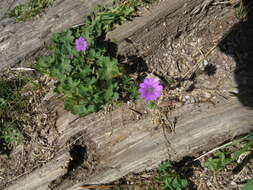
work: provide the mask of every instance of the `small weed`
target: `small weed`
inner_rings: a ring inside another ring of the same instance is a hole
[[[208,158],[208,159],[205,163],[205,167],[206,167],[211,170],[214,171],[216,171],[224,169],[226,166],[234,161],[234,159],[230,157],[232,155],[228,152],[218,151],[214,153],[212,157]]]
[[[28,82],[28,79],[24,77],[23,78],[17,79],[2,79],[0,82],[0,114],[1,118],[7,117],[9,116],[13,116],[14,113],[18,114],[24,110],[26,106],[26,102],[23,100],[25,100],[21,93],[21,90],[24,85]],[[15,115],[15,117],[18,117],[18,115]]]
[[[38,15],[46,8],[52,5],[54,1],[55,0],[29,0],[29,2],[27,4],[23,5],[17,5],[14,9],[10,11],[9,16],[11,17],[15,17],[17,21],[25,21],[29,20],[37,15]]]
[[[148,108],[153,110],[158,108],[158,105],[155,103],[157,102],[151,101],[147,104],[148,106]]]
[[[16,124],[14,123],[2,122],[0,128],[0,154],[9,154],[13,146],[14,145],[20,142],[23,138],[23,136],[21,132],[18,128]]]
[[[97,7],[95,16],[89,17],[82,27],[71,29],[65,32],[54,35],[52,39],[52,43],[50,48],[52,52],[51,56],[41,57],[38,59],[38,63],[35,68],[42,72],[47,74],[54,78],[58,81],[56,85],[55,91],[64,94],[65,105],[65,109],[81,116],[100,110],[102,106],[118,99],[122,98],[122,94],[126,94],[133,93],[132,97],[137,97],[137,87],[132,80],[125,75],[124,70],[116,58],[111,56],[111,52],[108,51],[108,42],[104,41],[106,33],[114,28],[115,24],[120,24],[124,21],[133,17],[138,6],[143,5],[150,1],[138,0],[131,0],[129,1],[117,1],[118,3],[113,8]],[[77,39],[84,39],[88,45],[84,49],[84,51],[78,51],[74,47],[74,41]]]
[[[252,1],[246,0],[240,0],[239,4],[236,8],[236,15],[237,19],[242,20],[240,21],[244,21],[247,17],[247,16],[249,13],[249,12],[253,10],[253,6]]]
[[[222,170],[223,169],[228,165],[236,162],[242,154],[246,153],[253,144],[253,133],[250,134],[233,142],[228,144],[228,145],[223,147],[223,148],[227,148],[226,147],[238,144],[243,141],[245,141],[245,143],[241,149],[235,152],[229,152],[221,150],[219,150],[212,154],[214,155],[208,159],[205,163],[205,167],[206,167],[211,170],[214,171]]]
[[[245,18],[246,14],[244,5],[244,1],[243,3],[244,0],[240,0],[239,6],[236,8],[236,16],[239,20],[243,20]]]
[[[183,178],[178,174],[175,172],[170,162],[168,161],[164,161],[159,165],[158,172],[158,176],[156,179],[156,180],[160,185],[160,187],[164,190],[182,190],[186,188],[188,184],[187,180]]]
[[[13,79],[9,79],[1,78],[0,81],[0,137],[0,154],[9,154],[9,153],[14,145],[22,140],[22,134],[19,129],[19,123],[22,118],[23,114],[27,108],[27,99],[22,94],[22,90],[24,86],[29,82],[29,78],[24,76],[18,76]]]

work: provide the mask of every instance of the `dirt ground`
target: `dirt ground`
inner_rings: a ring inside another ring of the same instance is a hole
[[[45,95],[49,90],[48,82],[48,78],[38,75],[34,75],[41,87],[37,90],[28,95],[29,99],[28,104],[28,110],[25,111],[24,118],[19,124],[22,131],[24,137],[24,141],[16,147],[15,147],[9,157],[6,155],[0,155],[0,164],[1,168],[0,173],[0,189],[4,189],[5,185],[26,174],[31,172],[33,170],[54,157],[55,148],[52,140],[48,139],[48,133],[56,133],[54,125],[56,114],[45,108],[43,104],[43,99]]]
[[[227,1],[221,1],[217,0],[202,9],[194,9],[184,15],[189,17],[188,22],[178,28],[178,31],[175,36],[165,35],[163,40],[158,42],[153,47],[149,42],[135,41],[134,35],[132,41],[139,44],[137,48],[139,51],[135,56],[139,57],[136,69],[142,74],[148,73],[152,73],[162,79],[163,83],[167,88],[162,97],[163,100],[171,100],[174,102],[172,110],[185,104],[195,104],[205,102],[210,103],[210,106],[224,100],[232,98],[239,98],[244,105],[248,107],[252,107],[252,91],[248,90],[253,87],[251,82],[253,78],[252,73],[253,47],[252,49],[253,35],[252,10],[242,21],[237,18],[235,6]],[[22,128],[25,135],[25,141],[20,145],[15,148],[9,158],[5,156],[0,156],[0,189],[3,189],[17,179],[39,167],[53,158],[60,151],[62,147],[56,146],[58,132],[54,125],[57,117],[56,113],[52,112],[53,109],[47,101],[47,94],[52,87],[52,83],[47,77],[41,76],[36,76],[43,88],[34,93],[30,101],[30,111],[27,113],[31,120],[22,121]],[[189,190],[199,189],[200,190],[236,190],[240,188],[243,183],[253,175],[253,166],[251,161],[238,173],[233,173],[233,167],[229,168],[225,171],[214,173],[204,168],[203,164],[206,158],[201,159],[196,162],[189,162],[194,158],[190,158],[177,163],[177,165],[182,166],[180,172],[190,180],[191,184]],[[77,162],[69,167],[69,172],[60,179],[58,179],[51,184],[51,189],[64,189],[82,180],[89,175],[94,174],[95,170],[96,156],[91,143],[89,144],[86,139],[80,139],[66,149],[73,152],[72,159]],[[138,174],[131,174],[120,180],[118,183],[148,182],[155,175],[156,171],[151,171]],[[170,20],[166,19],[159,25],[166,28]],[[88,160],[89,166],[82,166],[83,160]],[[135,72],[132,77],[138,77]],[[194,157],[197,157],[203,153],[199,153]],[[130,66],[132,60],[128,60]],[[71,140],[67,143],[71,144]],[[89,149],[88,153],[85,149]]]

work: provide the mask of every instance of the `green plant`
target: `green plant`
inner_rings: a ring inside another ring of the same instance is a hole
[[[0,154],[4,154],[6,153],[8,154],[12,148],[15,143],[18,143],[22,140],[23,136],[21,132],[17,127],[15,123],[11,123],[6,122],[2,123],[1,122],[0,131]]]
[[[235,152],[233,157],[234,157],[235,160],[239,159],[240,156],[244,153],[245,153],[252,147],[253,143],[253,133],[252,133],[248,135],[247,135],[245,139],[246,143],[243,145],[241,149]]]
[[[0,124],[0,154],[4,154],[2,153],[8,154],[12,148],[14,144],[19,142],[22,138],[22,134],[18,128],[18,125],[19,121],[23,118],[21,118],[27,107],[27,101],[26,97],[22,95],[22,90],[24,86],[28,83],[29,79],[28,77],[24,76],[17,76],[16,78],[10,79],[1,78],[0,81],[0,119],[1,117]]]
[[[27,104],[26,103],[24,96],[22,96],[21,91],[22,87],[26,84],[27,84],[28,80],[26,77],[21,77],[23,78],[7,79],[0,79],[0,117],[3,118],[9,117],[12,116],[18,117],[18,116],[25,108]]]
[[[134,16],[136,8],[146,2],[148,1],[131,0],[127,1],[119,1],[119,3],[112,8],[97,7],[95,17],[89,17],[83,26],[78,28],[68,30],[62,33],[57,34],[53,36],[50,48],[52,53],[50,56],[40,57],[35,68],[49,75],[57,80],[55,91],[64,94],[65,105],[65,109],[70,111],[75,114],[79,114],[80,116],[84,116],[88,114],[100,110],[102,105],[103,105],[119,99],[124,94],[133,93],[133,97],[137,97],[137,87],[132,80],[125,75],[123,66],[121,66],[117,59],[108,50],[109,43],[104,40],[107,32],[113,29],[115,24],[119,24],[128,19]],[[74,47],[74,40],[82,36],[87,41],[88,46],[85,52],[79,52]]]
[[[175,172],[170,162],[168,161],[164,161],[159,165],[158,172],[158,176],[156,179],[156,180],[160,185],[163,190],[182,190],[186,188],[188,184],[187,180],[183,178],[178,174]]]
[[[227,144],[223,146],[223,148],[227,148],[226,147],[238,144],[244,141],[245,142],[243,146],[238,151],[234,152],[228,152],[220,150],[215,152],[212,157],[208,158],[208,159],[205,163],[205,167],[213,171],[216,171],[224,169],[226,166],[237,161],[242,154],[247,152],[249,149],[253,144],[253,133],[248,134],[250,135],[246,135],[246,136]]]
[[[253,6],[252,1],[242,0],[240,0],[239,4],[236,8],[236,15],[237,19],[242,20],[240,21],[244,21],[247,17],[247,15],[248,15],[251,10],[252,12]]]
[[[157,109],[158,107],[159,106],[155,103],[157,102],[151,101],[147,104],[149,109]]]
[[[211,170],[216,171],[224,169],[226,166],[234,161],[234,159],[230,157],[232,155],[228,152],[218,151],[213,154],[213,157],[208,158],[208,159],[205,163],[205,167],[206,167]]]
[[[253,188],[253,176],[248,182],[242,189],[243,190],[252,190]]]
[[[46,8],[52,5],[54,1],[55,0],[28,0],[30,1],[26,4],[22,5],[17,5],[14,9],[10,11],[9,16],[11,17],[15,17],[17,21],[26,21],[39,14]]]
[[[243,20],[244,16],[245,18],[245,13],[244,0],[240,0],[239,6],[236,8],[236,16],[239,20]]]

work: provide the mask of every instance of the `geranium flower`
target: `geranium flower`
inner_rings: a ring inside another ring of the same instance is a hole
[[[85,51],[87,48],[88,44],[85,38],[81,37],[79,37],[79,38],[75,40],[75,47],[77,51]]]
[[[160,84],[159,80],[152,78],[145,78],[144,82],[140,84],[140,87],[138,91],[140,92],[141,96],[141,98],[145,98],[147,102],[155,100],[161,96],[161,91],[163,90],[163,86],[161,85]]]

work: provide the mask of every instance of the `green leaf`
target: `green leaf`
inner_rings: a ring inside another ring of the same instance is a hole
[[[253,188],[253,176],[248,182],[242,189],[243,190],[252,190]]]
[[[85,107],[83,106],[85,105],[74,105],[73,108],[73,113],[81,115],[86,115],[87,113],[87,111]]]
[[[168,161],[165,161],[161,162],[161,163],[158,168],[158,172],[161,172],[159,173],[164,172],[165,172],[170,168],[172,167],[171,163]]]
[[[101,57],[98,61],[100,68],[98,71],[98,77],[101,79],[107,80],[111,80],[112,79],[120,76],[122,74],[119,71],[118,67],[118,63],[116,59],[111,59],[108,57]]]
[[[188,181],[184,179],[182,180],[181,181],[181,185],[183,188],[187,187],[188,183]]]
[[[79,75],[81,79],[86,79],[86,77],[88,77],[91,73],[92,71],[89,65],[85,65],[84,67],[79,69],[79,73],[80,71]]]
[[[244,147],[239,150],[240,151],[235,152],[234,157],[235,161],[236,160],[240,157],[240,155],[248,151],[249,149],[253,144],[253,137],[251,137],[251,140],[243,146]]]
[[[215,156],[213,157],[207,158],[209,159],[205,162],[205,166],[209,169],[215,171],[224,169],[226,166],[234,161],[234,159],[230,157],[227,158],[226,155],[230,155],[231,154],[224,152],[218,151],[213,154]]]

